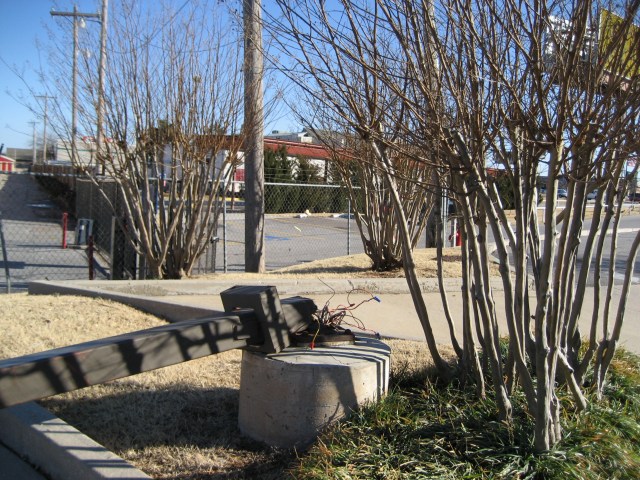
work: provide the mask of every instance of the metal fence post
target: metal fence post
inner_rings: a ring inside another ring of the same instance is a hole
[[[62,218],[62,249],[66,249],[67,247],[67,239],[68,217],[68,213],[64,211]]]
[[[0,241],[2,250],[3,260],[5,268],[5,276],[7,284],[6,289],[7,294],[11,293],[11,282],[10,273],[7,255],[6,247],[3,230],[2,223],[2,219],[0,215]]]
[[[347,233],[348,231],[347,242],[347,255],[350,255],[351,249],[351,244],[350,240],[351,234],[351,201],[349,197],[348,202],[348,213],[347,217],[348,223]]]
[[[88,259],[89,276],[89,280],[95,280],[94,263],[94,246],[93,235],[90,235],[88,241],[87,253]]]
[[[449,194],[447,189],[443,189],[443,193],[441,201],[441,212],[440,221],[443,227],[441,230],[441,234],[442,238],[441,239],[442,245],[446,245],[446,235],[445,226],[447,222],[449,213],[448,214],[449,206]]]
[[[226,191],[223,200],[223,230],[222,234],[223,240],[223,272],[227,274],[227,267],[228,269],[227,260],[227,217],[226,219],[227,213],[227,206]],[[236,186],[232,184],[232,190]]]

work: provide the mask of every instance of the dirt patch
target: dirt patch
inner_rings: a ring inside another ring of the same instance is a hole
[[[312,275],[335,276],[393,278],[403,278],[405,273],[401,269],[385,272],[375,272],[371,270],[372,262],[365,254],[359,254],[329,259],[325,259],[284,268],[271,273],[273,275],[295,274],[304,275]],[[418,277],[437,278],[437,262],[436,249],[415,249],[414,256]],[[445,248],[443,252],[443,274],[445,278],[461,276],[461,257],[460,248]]]

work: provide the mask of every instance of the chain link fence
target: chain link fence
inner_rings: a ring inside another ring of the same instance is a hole
[[[78,178],[75,183],[76,201],[76,217],[79,225],[78,234],[92,239],[100,255],[108,265],[109,278],[115,280],[143,278],[145,273],[141,273],[141,260],[136,253],[134,248],[128,243],[124,229],[128,228],[124,220],[124,201],[115,181],[108,179],[101,179],[96,182],[87,178]]]
[[[122,201],[115,182],[106,179],[99,184],[70,172],[39,172],[33,175],[24,169],[0,176],[0,292],[25,290],[32,280],[111,279],[130,279],[145,278],[144,259],[139,257],[128,243],[122,229],[127,227],[116,219],[123,218]],[[288,184],[267,183],[265,187],[265,245],[267,270],[272,270],[325,258],[361,253],[363,249],[347,196],[341,187],[330,185]],[[216,221],[217,234],[192,271],[196,275],[244,270],[244,184],[235,182],[224,202],[223,212]]]
[[[25,169],[18,168],[16,172],[8,174],[0,174],[0,257],[0,292],[20,291],[26,289],[30,280],[56,280],[89,279],[91,274],[96,278],[109,278],[105,262],[96,257],[92,263],[88,260],[94,254],[86,236],[78,240],[77,231],[77,223],[69,208],[73,208],[73,200],[69,193],[69,189],[51,177],[30,175]]]
[[[97,183],[69,169],[34,168],[38,173],[30,173],[27,168],[19,166],[13,173],[0,172],[0,293],[25,290],[31,280],[118,279],[145,279],[145,262],[126,240],[123,202],[115,182],[107,179]],[[362,253],[363,247],[348,197],[343,189],[334,185],[267,183],[265,187],[265,249],[267,270],[274,270],[322,259]],[[215,222],[216,235],[193,269],[192,276],[245,270],[245,218],[244,185],[237,181],[231,188],[231,193],[218,199],[224,206],[218,219],[202,219]],[[446,242],[453,244],[457,241],[455,223],[452,223]],[[418,245],[425,245],[424,234]],[[450,206],[443,202],[443,212]]]
[[[347,195],[339,186],[329,185],[268,183],[265,186],[265,246],[267,271],[316,260],[359,253],[364,251]],[[236,197],[232,196],[226,200],[222,218],[218,219],[218,238],[215,255],[216,271],[244,271],[244,214],[245,204],[242,196]],[[234,183],[231,190],[235,192],[244,192],[243,183]],[[208,272],[199,270],[194,272],[200,274]]]

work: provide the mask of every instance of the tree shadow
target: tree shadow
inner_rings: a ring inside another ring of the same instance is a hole
[[[135,381],[134,377],[68,394],[58,395],[38,403],[108,449],[141,467],[136,459],[141,459],[146,464],[156,464],[152,469],[161,469],[168,464],[166,456],[180,456],[176,467],[169,467],[171,471],[162,474],[162,478],[187,479],[272,479],[282,478],[287,467],[294,457],[291,451],[273,449],[243,436],[237,426],[239,389],[224,387],[198,387],[185,383],[177,383],[168,388],[154,388],[144,383]],[[162,470],[145,472],[153,476]]]

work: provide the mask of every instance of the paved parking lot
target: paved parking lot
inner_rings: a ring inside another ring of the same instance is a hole
[[[0,223],[5,244],[6,262],[4,256],[0,251],[0,292],[26,290],[29,281],[42,280],[89,279],[88,259],[85,245],[74,245],[74,232],[72,223],[68,225],[67,234],[68,248],[63,249],[62,211],[40,186],[34,177],[23,171],[10,174],[0,174]],[[97,264],[96,274],[98,278],[106,278],[106,272]]]
[[[355,220],[343,217],[334,217],[328,214],[317,214],[301,218],[296,215],[266,215],[265,223],[266,261],[268,271],[296,264],[304,263],[319,259],[336,257],[364,252]],[[227,266],[230,271],[244,270],[244,215],[235,213],[227,215]],[[218,248],[218,270],[222,269],[223,248],[221,239]]]

